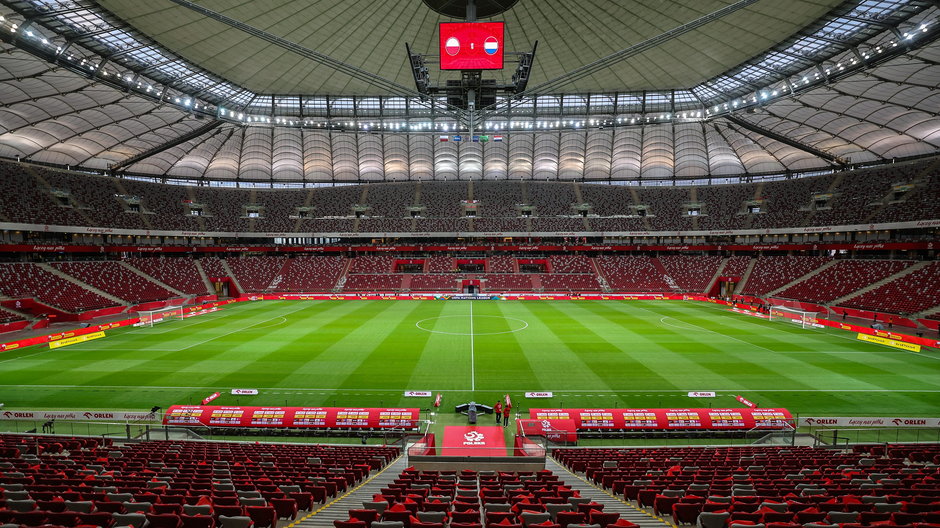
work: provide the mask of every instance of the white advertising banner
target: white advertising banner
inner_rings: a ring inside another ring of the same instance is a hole
[[[256,389],[232,389],[231,392],[232,395],[258,395],[259,391]]]
[[[896,417],[801,417],[799,420],[799,426],[828,427],[882,427],[915,428],[940,428],[940,418]]]
[[[712,398],[716,397],[716,393],[712,391],[693,391],[688,393],[688,397],[693,398]]]
[[[404,391],[404,397],[432,397],[432,391]]]
[[[52,420],[75,421],[154,421],[159,418],[150,412],[127,412],[92,410],[85,411],[81,410],[58,411],[22,410],[5,410],[0,413],[0,419],[7,420]]]
[[[525,398],[553,398],[553,392],[525,392]]]

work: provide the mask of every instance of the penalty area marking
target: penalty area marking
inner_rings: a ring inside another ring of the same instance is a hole
[[[419,329],[431,333],[438,334],[460,336],[478,336],[507,334],[519,332],[528,328],[529,324],[524,320],[516,318],[502,316],[484,315],[448,315],[429,318],[418,321],[414,325]],[[474,331],[473,326],[473,318],[494,318],[515,321],[523,325],[519,328],[496,332],[484,332]],[[421,325],[428,321],[432,321],[447,318],[470,318],[470,332],[448,332],[427,328]]]

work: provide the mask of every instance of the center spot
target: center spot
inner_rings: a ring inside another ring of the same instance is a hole
[[[431,333],[464,336],[477,336],[507,334],[522,331],[528,327],[528,323],[521,319],[509,317],[489,315],[476,315],[472,316],[473,331],[471,335],[471,315],[447,315],[420,320],[415,324],[417,328]]]

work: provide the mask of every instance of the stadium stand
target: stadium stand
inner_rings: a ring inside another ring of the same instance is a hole
[[[427,260],[426,267],[426,271],[429,273],[448,273],[454,271],[455,267],[454,258],[448,255],[435,254],[430,256]]]
[[[940,263],[932,262],[925,267],[912,272],[873,290],[848,300],[842,304],[849,307],[903,314],[914,314],[940,305]]]
[[[276,289],[277,285],[273,283],[277,277],[282,275],[282,270],[287,263],[287,257],[257,256],[228,258],[226,262],[234,275],[234,277],[246,292],[259,292],[271,289]]]
[[[491,273],[514,273],[516,270],[516,260],[513,256],[499,255],[494,255],[487,258],[486,272]]]
[[[551,273],[566,273],[589,274],[595,273],[594,267],[591,261],[587,256],[581,255],[552,255],[548,258]]]
[[[669,277],[673,279],[680,290],[687,292],[704,292],[711,280],[717,272],[722,260],[720,256],[661,255],[657,259],[662,265]]]
[[[912,261],[868,260],[843,260],[803,281],[775,295],[780,297],[820,303],[827,303],[856,291],[885,278],[900,272],[915,263]]]
[[[483,276],[484,283],[482,287],[485,292],[491,292],[532,291],[533,287],[532,283],[531,276],[526,274],[494,274],[488,273]]]
[[[742,277],[744,274],[752,258],[745,256],[732,256],[734,257],[729,257],[722,271],[722,276],[733,277]]]
[[[21,320],[23,319],[23,317],[15,313],[0,308],[0,323],[6,323]]]
[[[389,273],[393,272],[395,257],[387,256],[370,256],[359,256],[354,259],[349,270],[349,274],[374,274]]]
[[[337,256],[302,256],[288,259],[278,275],[273,278],[271,284],[276,291],[295,292],[320,292],[333,290],[346,268],[348,261],[345,257]]]
[[[79,286],[42,268],[35,264],[21,263],[12,263],[8,264],[0,264],[0,290],[5,295],[12,298],[34,298],[53,307],[59,308],[69,312],[77,312],[113,306],[117,303]]]
[[[391,274],[349,274],[343,287],[343,291],[354,292],[366,291],[373,292],[378,292],[387,291],[394,292],[403,290],[403,281],[406,277],[401,274],[397,275]]]
[[[410,290],[416,292],[457,292],[460,288],[460,280],[472,277],[467,275],[447,274],[418,274],[411,277]]]
[[[0,502],[0,522],[33,525],[37,523],[59,526],[92,525],[107,528],[126,525],[126,513],[139,512],[154,526],[186,527],[189,515],[205,515],[211,527],[223,516],[247,516],[259,526],[275,527],[277,518],[293,519],[299,511],[308,511],[353,487],[398,456],[400,449],[393,447],[367,447],[171,441],[157,441],[115,445],[109,439],[27,436],[0,434],[0,462],[4,467],[4,483],[11,491],[16,488],[20,503],[12,504],[12,494]],[[35,458],[19,456],[26,446]]]
[[[195,265],[195,261],[187,257],[175,258],[151,257],[153,258],[128,258],[126,262],[163,283],[184,293],[192,295],[202,295],[210,293],[198,270]]]
[[[803,256],[768,256],[758,258],[750,276],[741,291],[742,294],[760,296],[764,295],[804,276],[829,262],[831,258],[825,257]]]
[[[540,281],[542,286],[542,290],[548,292],[577,292],[600,291],[601,287],[595,274],[582,274],[576,273],[554,274],[540,275]]]
[[[615,256],[603,255],[597,257],[596,261],[603,276],[613,291],[661,292],[670,291],[670,286],[665,281],[662,274],[655,264],[653,258],[647,257]]]
[[[124,267],[120,263],[112,261],[78,261],[56,263],[50,264],[55,268],[93,287],[131,303],[138,303],[168,299],[177,295]]]

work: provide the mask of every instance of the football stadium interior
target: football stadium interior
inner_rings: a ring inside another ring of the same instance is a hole
[[[936,0],[315,0],[0,0],[0,528],[680,528],[940,528],[940,3]]]

